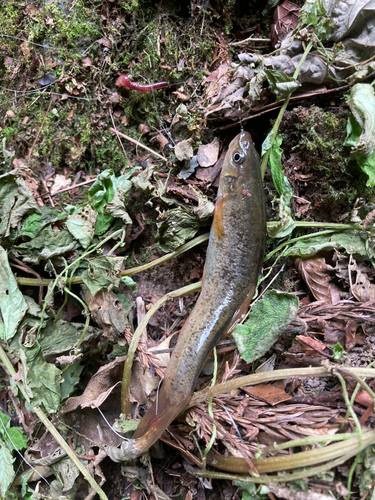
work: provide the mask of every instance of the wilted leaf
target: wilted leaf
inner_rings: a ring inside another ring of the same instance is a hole
[[[95,227],[96,220],[98,215],[96,211],[92,209],[90,205],[86,205],[82,210],[77,213],[73,215],[69,215],[66,223],[66,227],[76,240],[80,242],[81,246],[85,249],[89,246],[92,240],[94,235]]]
[[[73,250],[77,247],[77,243],[68,230],[53,231],[51,227],[47,226],[34,238],[31,240],[14,247],[17,254],[22,256],[24,261],[36,264],[43,260],[47,260],[57,256],[63,255]]]
[[[7,254],[5,250],[0,245],[0,308],[1,314],[4,324],[4,333],[0,328],[0,336],[2,339],[7,341],[15,335],[20,322],[24,316],[27,309],[27,305],[19,289],[15,278],[9,265]]]
[[[46,362],[43,357],[40,345],[36,343],[31,347],[25,347],[19,350],[20,359],[22,364],[21,378],[31,398],[34,405],[43,405],[47,412],[56,412],[59,406],[61,398],[60,393],[60,383],[62,382],[61,373],[54,365]]]
[[[124,332],[126,326],[132,323],[132,311],[134,307],[134,302],[129,295],[111,292],[105,290],[101,290],[94,296],[85,296],[87,302],[94,321],[102,328],[104,336],[117,341],[119,333]]]
[[[89,260],[87,269],[82,274],[83,281],[90,291],[91,295],[95,296],[96,293],[103,289],[111,289],[120,285],[120,272],[125,258],[119,257],[103,256]]]
[[[26,236],[30,238],[35,238],[43,228],[55,222],[65,221],[67,217],[67,212],[59,212],[54,208],[45,205],[40,208],[40,213],[35,213],[31,215],[26,219],[21,228],[19,232],[19,236]]]
[[[301,85],[297,82],[293,77],[286,76],[288,75],[282,71],[276,70],[264,69],[265,73],[267,77],[270,87],[271,91],[276,94],[277,100],[284,99]]]
[[[269,163],[271,171],[273,181],[276,189],[279,195],[281,196],[284,190],[284,173],[281,161],[281,156],[283,151],[280,147],[282,143],[282,135],[277,135],[272,145],[269,158]]]
[[[134,171],[134,169],[124,175],[117,177],[114,174],[112,169],[107,169],[99,174],[96,181],[89,190],[90,200],[92,206],[98,213],[95,229],[95,234],[101,234],[108,229],[113,220],[113,215],[106,213],[106,204],[112,202],[114,198],[114,195],[117,191],[122,189],[124,193],[128,193],[131,186],[131,182],[129,179]]]
[[[15,459],[13,458],[11,453],[5,444],[0,440],[0,494],[1,498],[6,498],[6,494],[9,487],[12,483],[15,477],[15,473],[12,465]]]
[[[18,168],[10,172],[0,176],[0,236],[9,236],[11,228],[16,228],[18,224],[26,214],[33,211],[39,212],[39,207],[26,183],[20,174]]]
[[[369,186],[375,186],[375,93],[373,85],[367,84],[357,84],[352,87],[348,104],[353,114],[348,120],[347,129],[347,138],[344,144],[352,147],[352,154],[361,168],[369,177],[367,184]]]
[[[331,278],[328,273],[334,269],[326,264],[325,258],[320,257],[309,259],[296,258],[296,266],[311,292],[316,299],[316,300],[334,304],[340,300],[339,290],[332,284],[330,284]]]
[[[283,178],[282,193],[280,197],[278,210],[279,220],[278,220],[268,227],[268,233],[270,237],[277,238],[282,238],[291,234],[295,227],[295,222],[291,215],[291,210],[290,206],[291,198],[293,194],[292,188],[287,178],[284,176]]]
[[[330,251],[336,249],[344,248],[347,253],[363,257],[370,258],[372,254],[369,255],[370,249],[367,249],[365,245],[366,240],[363,238],[363,234],[361,232],[352,230],[354,231],[346,231],[338,232],[328,235],[317,235],[305,240],[301,240],[296,243],[285,251],[284,256],[293,257],[312,257],[322,251]]]
[[[265,354],[268,350],[296,316],[298,309],[298,301],[297,297],[291,294],[274,290],[266,292],[261,300],[257,301],[253,306],[248,320],[242,325],[237,325],[233,332],[233,336],[241,356],[247,363],[252,362]]]
[[[157,224],[158,228],[159,246],[165,252],[171,252],[188,240],[194,237],[201,227],[207,224],[200,220],[197,216],[192,214],[181,208],[178,208],[167,211],[163,216],[163,221]]]
[[[69,365],[66,370],[62,373],[63,381],[61,384],[61,399],[64,400],[72,394],[76,390],[76,386],[78,383],[84,366],[79,363],[74,363]]]

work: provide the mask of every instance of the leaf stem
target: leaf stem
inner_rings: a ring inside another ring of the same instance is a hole
[[[125,416],[130,416],[130,394],[129,394],[131,370],[136,350],[142,334],[152,316],[156,313],[156,311],[168,301],[195,291],[200,290],[201,286],[201,281],[168,293],[156,302],[147,313],[139,324],[133,335],[129,348],[126,360],[124,365],[121,394],[121,411]]]

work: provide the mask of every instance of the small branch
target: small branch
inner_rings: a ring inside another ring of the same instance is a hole
[[[28,156],[28,160],[29,162],[34,148],[39,137],[41,131],[43,127],[48,114],[52,103],[52,98],[51,98],[46,112],[42,121],[41,126],[40,126],[34,141],[29,152]]]
[[[121,137],[138,146],[144,149],[158,158],[164,161],[165,162],[167,162],[167,159],[158,153],[154,151],[150,148],[136,140],[122,133],[111,127],[110,130],[111,132],[116,134],[116,135]]]

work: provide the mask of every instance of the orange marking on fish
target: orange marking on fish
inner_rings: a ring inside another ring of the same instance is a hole
[[[222,195],[220,194],[217,199],[215,209],[213,223],[213,228],[216,234],[221,239],[224,235],[223,214],[223,209],[224,201]]]

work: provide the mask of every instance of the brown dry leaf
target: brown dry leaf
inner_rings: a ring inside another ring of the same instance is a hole
[[[124,307],[122,303],[115,294],[106,290],[101,290],[93,296],[85,289],[86,299],[88,306],[94,320],[103,330],[103,335],[106,337],[117,341],[119,334],[123,332],[128,324],[128,312]]]
[[[195,172],[195,175],[197,179],[207,182],[212,183],[219,179],[219,175],[221,171],[222,165],[225,157],[226,151],[224,151],[214,166],[210,167],[198,167]]]
[[[315,357],[320,356],[322,351],[323,351],[327,348],[326,347],[323,343],[318,340],[314,339],[313,338],[301,335],[297,335],[296,339],[307,356]]]
[[[112,47],[112,45],[110,41],[104,38],[103,38],[96,40],[96,43],[100,44],[109,49],[113,48]]]
[[[273,18],[274,24],[270,25],[271,35],[271,40],[274,47],[276,44],[284,39],[289,32],[294,30],[297,26],[300,14],[300,7],[293,3],[288,0],[286,0],[277,6],[274,12]]]
[[[175,149],[175,154],[177,159],[181,161],[186,160],[192,160],[190,159],[194,156],[193,149],[190,138],[187,140],[183,140],[176,144]]]
[[[313,295],[318,301],[335,304],[340,300],[339,292],[336,286],[330,283],[331,278],[328,273],[332,268],[326,264],[325,258],[321,257],[310,259],[306,259],[296,258],[296,264],[297,268]]]
[[[122,379],[123,365],[127,356],[121,356],[123,357],[118,357],[112,362],[99,368],[99,369],[90,380],[82,395],[69,398],[66,402],[63,408],[63,412],[66,413],[73,411],[79,407],[84,408],[88,407],[95,408],[101,405],[106,400],[109,395]]]
[[[218,158],[219,150],[220,146],[219,141],[216,136],[211,143],[204,145],[200,145],[198,149],[197,158],[198,163],[202,167],[209,167],[213,165],[217,162]]]
[[[56,174],[54,180],[54,182],[52,186],[50,192],[52,196],[61,190],[66,188],[70,186],[72,181],[70,178],[66,178],[66,175]]]
[[[206,91],[206,97],[209,101],[215,96],[219,94],[221,87],[229,82],[229,72],[228,74],[229,66],[226,64],[221,64],[218,69],[214,71],[207,77],[203,80],[202,85],[213,82],[213,84],[208,87]]]
[[[285,390],[272,384],[260,384],[253,387],[249,387],[243,388],[247,393],[253,397],[265,402],[273,406],[285,401],[291,399],[291,396],[285,393]]]
[[[357,322],[353,319],[351,319],[346,323],[345,328],[345,348],[348,352],[349,351],[355,347],[356,343]]]
[[[349,267],[351,271],[356,271],[356,279],[355,284],[351,284],[351,291],[354,296],[358,301],[363,302],[370,302],[375,301],[375,284],[371,283],[366,272],[362,271],[357,264],[353,258]]]

